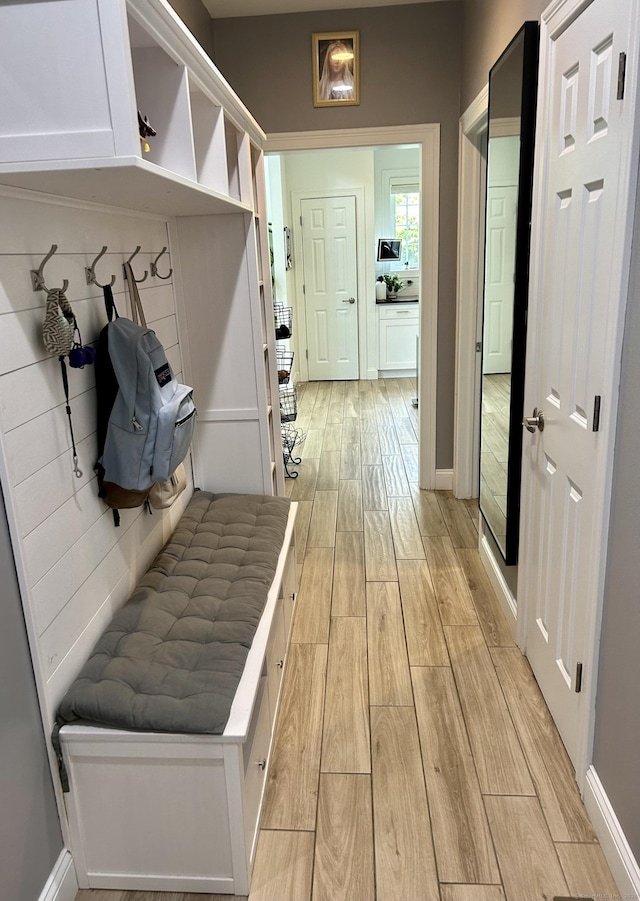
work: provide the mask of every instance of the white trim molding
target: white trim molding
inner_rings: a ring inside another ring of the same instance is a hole
[[[453,469],[436,469],[435,486],[435,490],[451,490],[453,485]]]
[[[629,901],[636,901],[640,896],[640,869],[594,766],[589,766],[586,773],[584,793],[584,803],[621,896]]]
[[[77,878],[71,854],[68,850],[64,849],[61,853],[37,901],[74,901],[79,890]]]
[[[420,349],[418,371],[420,468],[419,483],[421,488],[431,489],[436,487],[436,430],[438,290],[440,134],[440,125],[434,124],[281,133],[268,135],[264,147],[265,153],[276,153],[294,150],[310,150],[407,144],[418,144],[421,148],[421,250]]]
[[[479,492],[479,376],[480,356],[475,345],[481,338],[480,298],[481,294],[482,254],[484,242],[483,214],[484,208],[484,184],[486,161],[483,157],[482,146],[487,127],[488,105],[488,86],[485,86],[459,120],[459,163],[457,276],[454,442],[453,492],[457,498],[477,497]]]
[[[481,535],[479,545],[479,552],[481,561],[498,599],[501,608],[507,619],[513,635],[517,639],[517,601],[510,589],[496,560],[491,547],[484,532],[484,527],[481,521]]]
[[[514,117],[491,118],[491,137],[499,137],[520,136],[521,128],[521,118],[518,116]]]
[[[382,144],[419,143],[424,139],[425,129],[439,129],[438,125],[424,124],[426,125],[408,125],[402,126],[368,127],[353,129],[336,129],[299,132],[285,132],[268,134],[264,146],[265,152],[280,152],[290,150],[326,149],[341,147],[367,147]]]

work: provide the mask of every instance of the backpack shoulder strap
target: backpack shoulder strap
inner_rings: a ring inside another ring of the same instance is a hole
[[[126,279],[129,289],[132,311],[132,320],[146,328],[147,326],[146,320],[135,278],[130,263],[126,262],[124,265]]]
[[[106,314],[109,322],[111,322],[115,314],[115,318],[119,318],[119,316],[115,303],[111,286],[108,284],[103,286],[103,290]]]

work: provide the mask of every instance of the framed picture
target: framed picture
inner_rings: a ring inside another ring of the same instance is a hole
[[[355,31],[345,32],[313,33],[312,38],[313,87],[314,107],[321,107],[359,104],[359,33]]]

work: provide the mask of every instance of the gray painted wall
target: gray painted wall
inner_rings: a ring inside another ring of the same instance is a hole
[[[169,0],[170,4],[209,56],[212,56],[213,44],[212,27],[210,15],[201,0]]]
[[[640,392],[637,388],[640,384],[640,194],[637,202],[631,284],[625,327],[614,470],[613,493],[601,642],[595,730],[594,765],[621,824],[636,859],[640,862],[640,780],[638,776],[638,749],[640,745],[640,706],[637,701],[640,682],[640,586],[637,557],[640,546]]]
[[[463,0],[463,31],[461,97],[460,113],[464,112],[478,94],[487,83],[489,70],[525,21],[530,20],[539,20],[541,13],[549,4],[549,0]]]
[[[430,123],[441,123],[441,152],[439,285],[437,433],[437,468],[451,468],[453,459],[453,421],[456,260],[457,139],[460,98],[461,2],[452,1],[373,8],[322,11],[310,13],[214,20],[214,61],[267,133]],[[311,33],[334,30],[356,30],[360,31],[361,69],[360,106],[314,109],[312,98]]]
[[[46,750],[26,635],[3,498],[0,490],[0,604],[3,626],[0,630],[0,811],[0,897],[13,901],[35,901],[39,896],[63,847],[63,843]]]

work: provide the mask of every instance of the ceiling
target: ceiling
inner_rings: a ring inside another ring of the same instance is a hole
[[[410,3],[435,2],[435,0],[202,0],[213,19],[220,18],[306,12],[348,8],[379,7],[383,6],[404,5]]]

